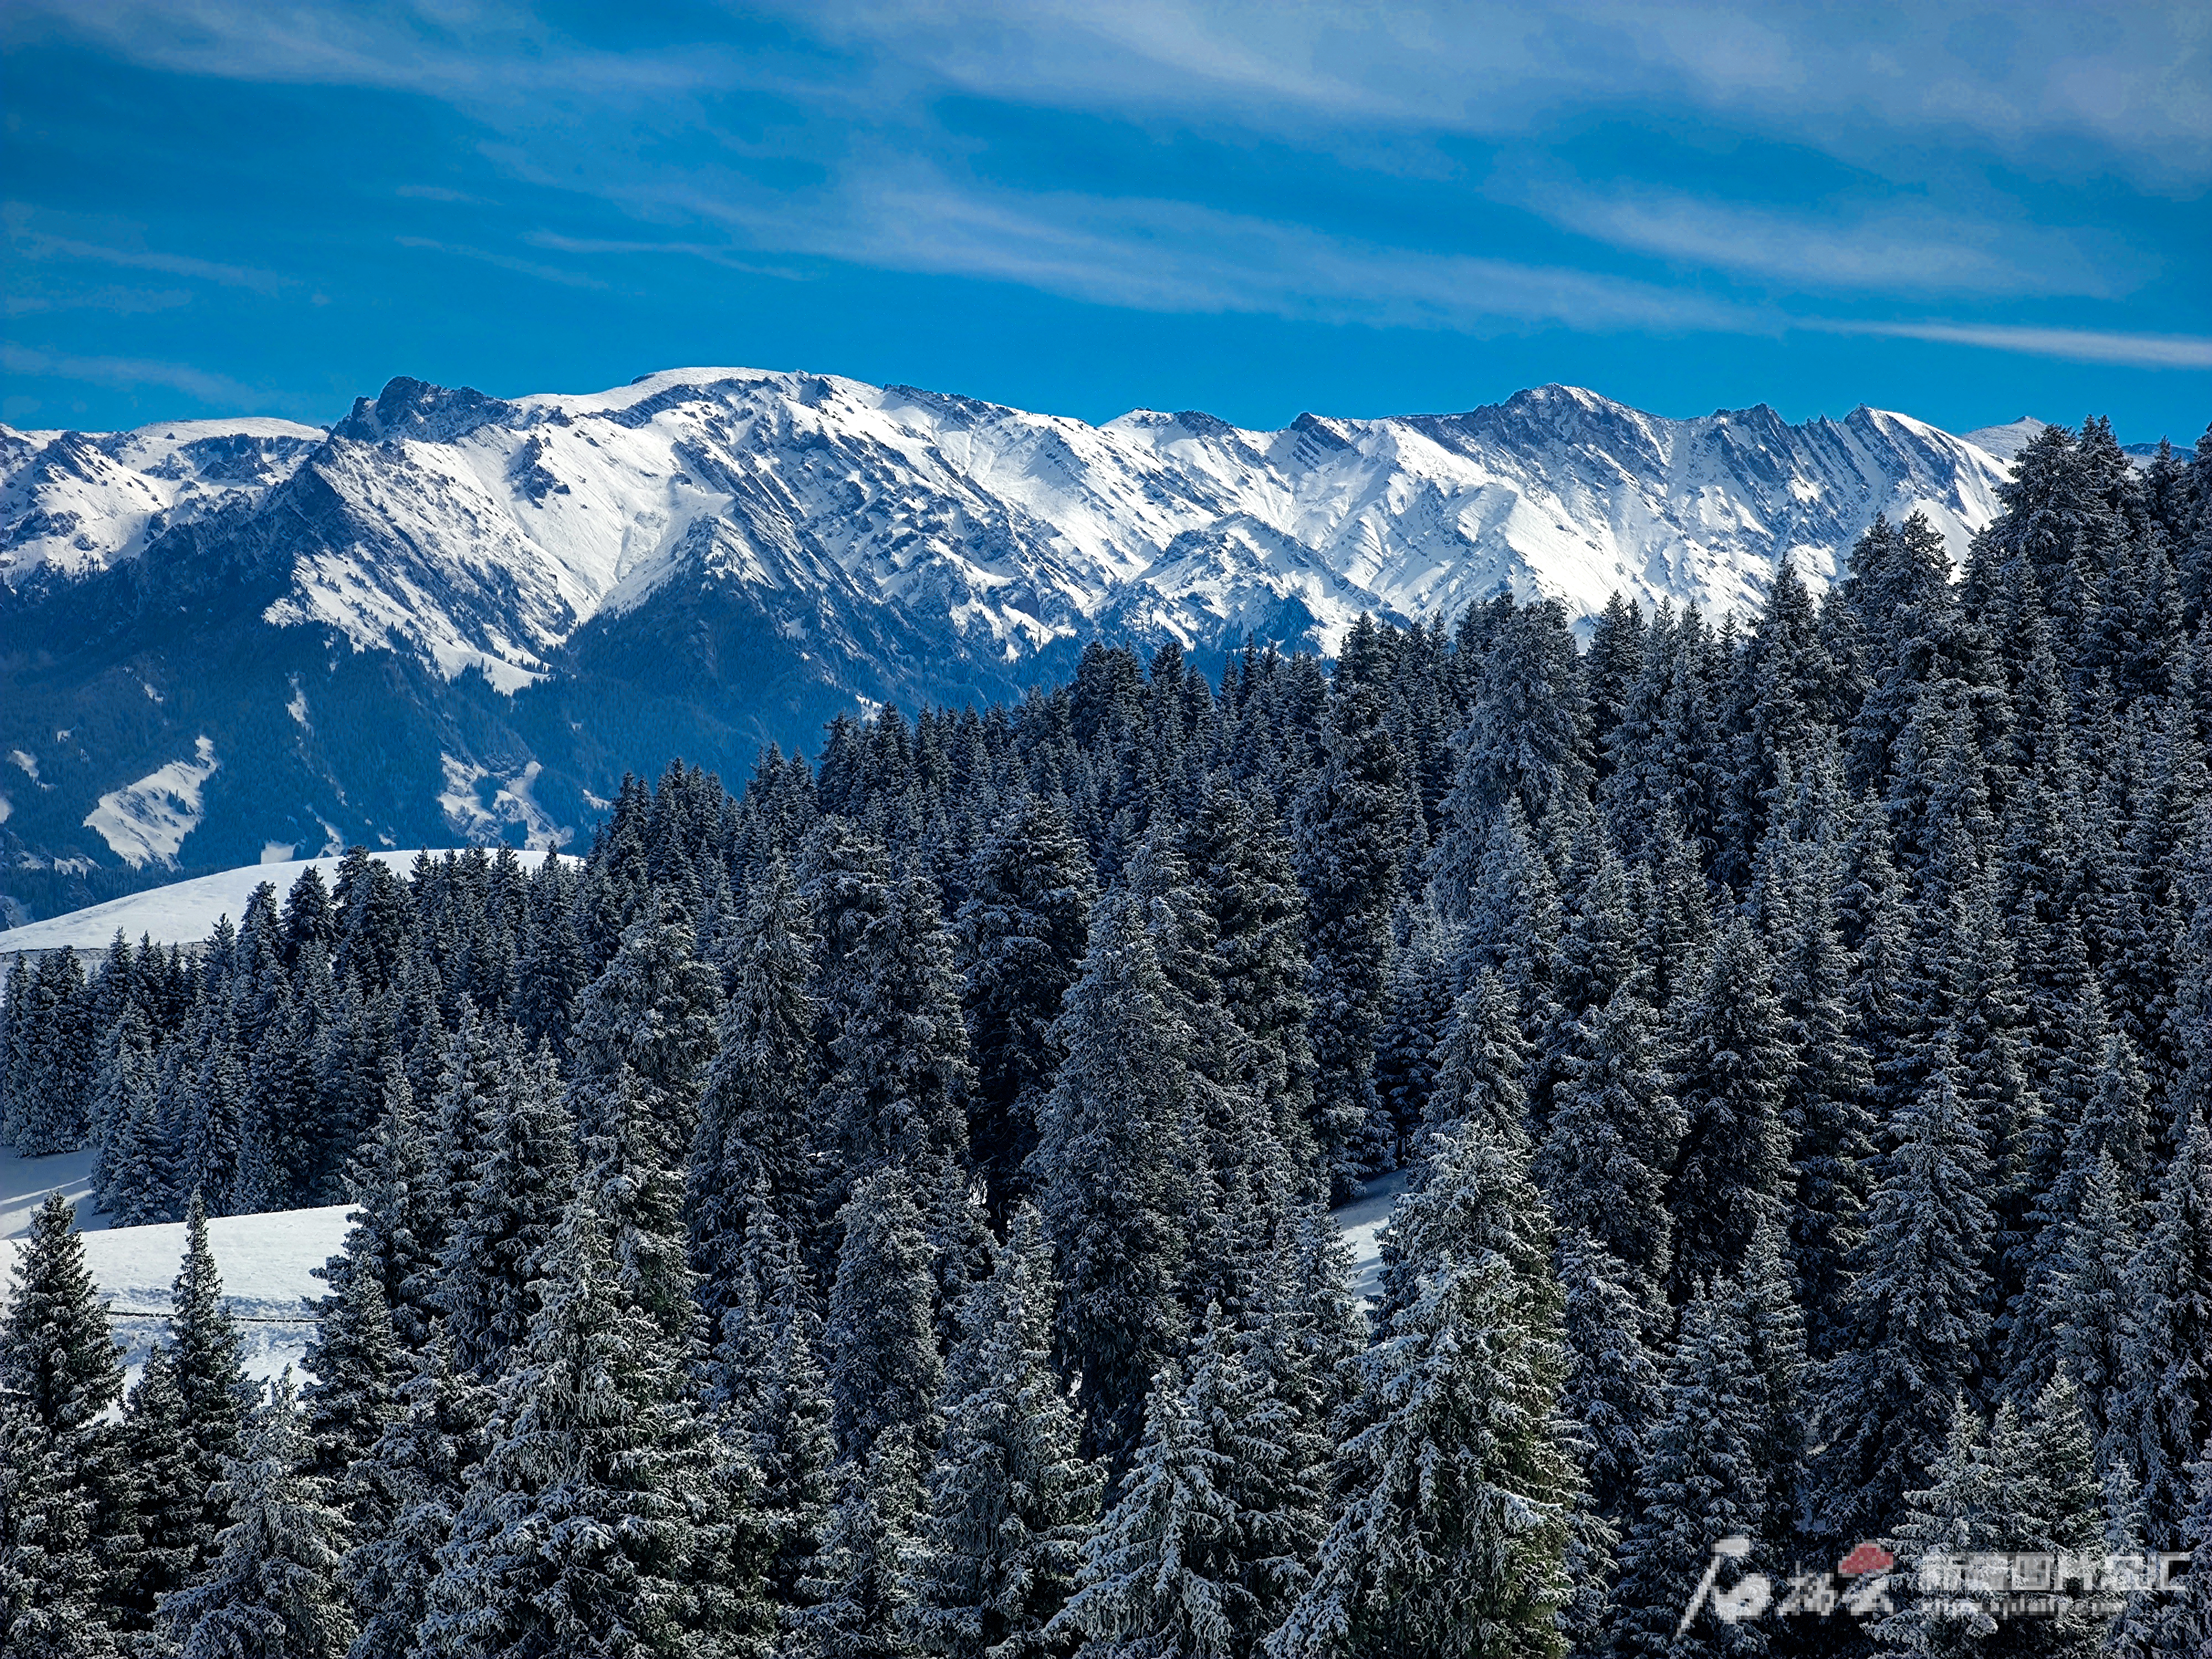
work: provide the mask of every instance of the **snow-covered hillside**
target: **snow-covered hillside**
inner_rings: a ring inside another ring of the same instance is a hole
[[[223,1283],[225,1305],[238,1322],[250,1376],[272,1377],[289,1365],[298,1367],[314,1332],[307,1304],[328,1288],[313,1273],[343,1245],[349,1206],[215,1218],[209,1222],[210,1247]],[[180,1223],[88,1231],[82,1236],[87,1264],[111,1313],[111,1328],[125,1349],[125,1366],[132,1370],[142,1365],[150,1344],[164,1336],[173,1283],[185,1252],[185,1227]],[[8,1294],[17,1239],[0,1238],[0,1300]]]
[[[289,477],[325,434],[321,428],[280,420],[246,417],[230,420],[170,422],[118,434],[92,434],[67,431],[18,431],[0,424],[0,580],[19,581],[43,567],[75,575],[137,555],[152,536],[173,525],[202,519],[231,503],[252,503]]]
[[[339,859],[328,857],[262,863],[173,883],[0,933],[0,961],[17,951],[45,951],[70,946],[81,951],[106,950],[118,930],[134,945],[147,937],[157,944],[189,944],[206,938],[222,916],[238,921],[253,890],[264,882],[273,884],[281,898],[310,865],[319,869],[326,884],[335,882]],[[404,878],[421,853],[412,850],[379,852],[374,855]],[[525,867],[534,868],[545,856],[541,850],[517,852]]]

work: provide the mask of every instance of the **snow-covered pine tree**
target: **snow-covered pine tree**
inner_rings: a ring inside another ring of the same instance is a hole
[[[911,1582],[906,1571],[921,1497],[917,1450],[910,1431],[902,1427],[887,1432],[861,1455],[846,1462],[812,1575],[800,1587],[805,1606],[790,1620],[786,1650],[806,1659],[906,1659],[916,1651],[906,1629]]]
[[[760,1589],[763,1549],[752,1504],[752,1474],[737,1449],[716,1434],[692,1401],[683,1350],[617,1274],[609,1229],[580,1193],[554,1239],[528,1340],[501,1380],[494,1443],[469,1486],[430,1590],[420,1643],[425,1655],[481,1656],[512,1653],[663,1653],[706,1656],[760,1651],[769,1618]]]
[[[112,1640],[105,1613],[111,1582],[128,1545],[126,1472],[105,1413],[123,1394],[118,1354],[74,1226],[74,1206],[55,1192],[37,1210],[12,1265],[4,1314],[0,1314],[0,1645],[33,1659],[105,1652]]]
[[[475,1159],[461,1186],[450,1191],[453,1206],[432,1296],[454,1346],[457,1364],[488,1382],[496,1378],[510,1352],[526,1338],[534,1301],[532,1289],[577,1178],[573,1130],[550,1050],[542,1046],[533,1058],[512,1052],[520,1045],[511,1034],[501,1044],[507,1054],[489,1091],[477,1099],[468,1139]]]
[[[1077,1451],[1081,1424],[1049,1360],[1056,1291],[1041,1221],[1026,1205],[1013,1216],[1007,1243],[995,1249],[992,1273],[972,1287],[960,1307],[963,1337],[947,1369],[943,1403],[944,1439],[927,1482],[906,1613],[908,1631],[919,1650],[954,1659],[1036,1659],[1054,1650],[1045,1631],[1073,1584],[1079,1551],[1097,1505],[1100,1475]]]
[[[1435,1059],[1437,1070],[1417,1145],[1425,1152],[1440,1136],[1468,1128],[1488,1135],[1522,1131],[1526,1112],[1522,1040],[1510,996],[1502,978],[1487,969],[1478,975],[1473,987],[1458,998]]]
[[[361,1626],[350,1659],[405,1659],[415,1652],[441,1551],[449,1540],[464,1498],[466,1477],[489,1450],[489,1426],[495,1400],[489,1388],[455,1367],[452,1343],[439,1332],[415,1355],[413,1373],[397,1390],[398,1412],[368,1457],[355,1463],[337,1497],[348,1511],[380,1518],[373,1528],[356,1531],[340,1573]]]
[[[2174,1133],[2174,1151],[2142,1221],[2142,1242],[2125,1272],[2128,1310],[2124,1391],[2113,1413],[2128,1445],[2122,1454],[2137,1481],[2146,1540],[2153,1549],[2187,1548],[2184,1517],[2192,1512],[2191,1462],[2212,1441],[2212,1137],[2202,1107],[2186,1106]],[[2199,1532],[2193,1541],[2205,1544],[2209,1535]]]
[[[66,1444],[41,1425],[23,1395],[0,1394],[0,1650],[22,1659],[105,1659],[118,1651],[94,1534],[97,1504],[79,1477]]]
[[[1580,1026],[1566,1062],[1568,1080],[1535,1161],[1535,1176],[1559,1228],[1582,1235],[1612,1255],[1634,1281],[1639,1295],[1657,1302],[1669,1267],[1672,1220],[1664,1200],[1667,1180],[1683,1132],[1683,1115],[1668,1091],[1656,1049],[1656,1016],[1632,986],[1625,986]]]
[[[397,1342],[380,1285],[370,1273],[356,1271],[342,1257],[332,1291],[317,1305],[317,1331],[301,1359],[312,1379],[302,1393],[302,1471],[324,1483],[329,1500],[338,1504],[356,1532],[371,1532],[388,1517],[345,1500],[341,1487],[352,1467],[370,1455],[398,1408],[397,1391],[406,1373],[405,1355]]]
[[[979,848],[956,929],[975,1079],[969,1109],[969,1139],[987,1186],[994,1221],[1002,1226],[1026,1190],[1024,1168],[1036,1144],[1038,1117],[1060,1057],[1050,1034],[1064,994],[1080,972],[1097,887],[1087,854],[1068,825],[1065,804],[1051,798],[1031,796]]]
[[[1366,1141],[1377,1151],[1366,1160],[1370,1170],[1397,1167],[1407,1161],[1427,1113],[1437,1076],[1437,1052],[1449,1030],[1454,1009],[1454,952],[1446,927],[1432,907],[1424,902],[1407,909],[1404,939],[1400,942],[1387,1016],[1376,1036],[1376,1085],[1380,1115],[1369,1129]]]
[[[625,926],[612,958],[580,999],[572,1032],[570,1101],[594,1208],[613,1230],[615,1254],[629,1293],[674,1337],[696,1319],[682,1207],[684,1180],[708,1067],[716,1052],[721,990],[714,969],[699,958],[693,924],[678,893],[660,888],[640,902],[641,915]]]
[[[742,1381],[744,1421],[759,1484],[758,1506],[768,1543],[767,1589],[787,1628],[803,1601],[805,1583],[813,1572],[835,1492],[833,1407],[823,1359],[827,1340],[795,1237],[771,1212],[757,1218],[749,1234],[749,1269],[759,1286],[758,1328],[744,1346],[749,1363]]]
[[[1957,1400],[1944,1449],[1929,1471],[1928,1487],[1907,1493],[1905,1519],[1895,1528],[1900,1573],[1918,1571],[1929,1558],[2027,1552],[2051,1554],[2057,1562],[2095,1559],[2106,1538],[2103,1505],[2091,1466],[2090,1439],[2069,1385],[2061,1381],[2036,1401],[2027,1421],[2014,1401],[2005,1401],[1986,1429],[1978,1412],[1962,1396]],[[1963,1583],[1947,1592],[1923,1593],[1875,1626],[1882,1650],[1948,1658],[2002,1650],[2046,1659],[2088,1659],[2103,1650],[2104,1619],[2089,1612],[2081,1594],[2094,1585],[2054,1583],[2062,1595],[2070,1588],[2081,1599],[2040,1616],[2006,1619],[1997,1601],[2010,1589]]]
[[[223,1478],[210,1492],[225,1504],[229,1521],[218,1535],[217,1552],[196,1582],[162,1600],[157,1626],[178,1659],[231,1659],[241,1654],[283,1656],[284,1659],[340,1659],[356,1634],[352,1613],[336,1579],[344,1522],[326,1502],[327,1484],[305,1472],[305,1437],[289,1370],[270,1386],[268,1401],[252,1413],[238,1454],[223,1460]]]
[[[1519,1148],[1470,1133],[1446,1139],[1401,1238],[1408,1290],[1370,1348],[1352,1363],[1354,1381],[1334,1473],[1337,1506],[1305,1589],[1266,1647],[1272,1658],[1477,1652],[1551,1658],[1565,1650],[1559,1620],[1571,1593],[1566,1565],[1580,1485],[1558,1411],[1567,1360],[1559,1330],[1560,1296],[1551,1271],[1549,1228]]]
[[[840,1460],[859,1457],[888,1431],[904,1430],[920,1445],[935,1442],[932,1419],[943,1375],[934,1324],[933,1252],[905,1169],[895,1164],[860,1180],[839,1215],[842,1240],[829,1310],[825,1341]]]
[[[718,1051],[707,1073],[698,1129],[690,1148],[686,1193],[692,1265],[701,1277],[701,1296],[711,1316],[720,1313],[733,1291],[747,1244],[747,1212],[762,1193],[788,1228],[811,1227],[815,1204],[811,1109],[817,1089],[816,1006],[807,988],[817,941],[809,907],[780,856],[758,872],[728,954],[733,988],[721,1013]]]
[[[1312,1128],[1314,1066],[1310,1041],[1304,900],[1293,871],[1294,850],[1267,794],[1219,784],[1201,802],[1183,843],[1183,855],[1207,913],[1213,940],[1211,965],[1222,1010],[1243,1034],[1236,1052],[1247,1070],[1221,1079],[1232,1091],[1260,1102],[1276,1142],[1292,1167],[1308,1172],[1316,1156]]]
[[[1682,1305],[1698,1285],[1737,1268],[1761,1224],[1783,1218],[1790,1146],[1782,1109],[1792,1060],[1765,952],[1747,923],[1739,919],[1723,931],[1697,991],[1677,1005],[1670,1034],[1670,1085],[1684,1124],[1666,1193],[1672,1225],[1666,1284],[1672,1304]]]
[[[1080,1377],[1079,1397],[1085,1419],[1084,1453],[1105,1463],[1113,1480],[1135,1449],[1146,1391],[1155,1371],[1182,1340],[1184,1320],[1175,1294],[1185,1266],[1187,1196],[1183,1134],[1189,1091],[1180,1031],[1167,1017],[1170,991],[1156,958],[1142,908],[1124,892],[1107,894],[1092,916],[1084,975],[1070,991],[1056,1029],[1066,1054],[1048,1102],[1036,1158],[1045,1232],[1054,1246],[1062,1291],[1054,1343],[1062,1373]]]
[[[1352,1161],[1353,1143],[1374,1112],[1374,1041],[1387,1010],[1395,946],[1391,930],[1405,832],[1403,760],[1380,718],[1384,706],[1381,686],[1340,668],[1330,702],[1324,763],[1297,801],[1292,820],[1299,880],[1305,898],[1311,1038],[1316,1066],[1315,1131],[1334,1188],[1341,1194],[1359,1176]]]
[[[1765,1633],[1754,1624],[1729,1623],[1707,1606],[1679,1639],[1676,1633],[1719,1540],[1733,1536],[1757,1539],[1771,1509],[1760,1453],[1770,1412],[1764,1378],[1753,1358],[1738,1285],[1723,1280],[1698,1289],[1681,1311],[1680,1336],[1666,1368],[1666,1409],[1648,1434],[1638,1511],[1622,1541],[1613,1605],[1618,1613],[1613,1651],[1623,1656],[1668,1655],[1668,1659],[1759,1654],[1766,1650]],[[1738,1571],[1762,1564],[1756,1556]]]
[[[1218,1308],[1211,1310],[1185,1367],[1173,1361],[1163,1370],[1148,1401],[1145,1434],[1120,1496],[1085,1546],[1079,1586],[1060,1619],[1060,1632],[1081,1638],[1080,1659],[1250,1659],[1305,1586],[1308,1559],[1319,1536],[1319,1469],[1291,1468],[1286,1446],[1269,1436],[1272,1414],[1264,1383],[1238,1352],[1232,1329]]]
[[[446,1194],[438,1179],[433,1146],[398,1056],[386,1056],[380,1090],[386,1105],[374,1136],[355,1159],[349,1182],[356,1206],[342,1254],[325,1273],[336,1285],[346,1273],[362,1272],[378,1281],[396,1337],[403,1349],[415,1350],[427,1341],[434,1313],[435,1275],[450,1218]]]
[[[1814,1388],[1820,1429],[1826,1444],[1815,1466],[1816,1511],[1828,1536],[1850,1540],[1880,1535],[1909,1490],[1917,1490],[1942,1450],[1949,1418],[1944,1401],[1979,1387],[1990,1326],[1991,1214],[1986,1194],[1987,1161],[1982,1134],[1957,1087],[1955,1038],[1947,1030],[1936,1041],[1928,1085],[1894,1125],[1897,1141],[1870,1204],[1866,1235],[1851,1259],[1844,1307],[1851,1342],[1820,1370]]]

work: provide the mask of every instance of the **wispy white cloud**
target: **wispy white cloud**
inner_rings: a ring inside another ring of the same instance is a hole
[[[27,204],[12,201],[0,206],[0,219],[4,217],[10,248],[21,257],[35,261],[79,260],[201,280],[272,296],[297,283],[295,279],[271,271],[143,247],[120,246],[42,230],[34,222],[37,211]]]
[[[136,289],[111,284],[92,289],[40,293],[12,292],[6,296],[5,311],[11,317],[60,310],[96,310],[118,315],[143,314],[179,307],[191,302],[191,295],[185,290]]]
[[[2063,295],[2106,297],[2148,280],[2154,263],[2138,252],[2125,258],[2087,257],[2077,240],[2108,241],[2091,233],[2002,223],[1918,204],[1789,211],[1705,198],[1664,189],[1628,189],[1601,193],[1558,179],[1506,176],[1493,180],[1492,191],[1565,228],[1620,247],[1691,264],[1775,280],[1807,289],[1908,294]]]
[[[605,289],[608,284],[587,275],[496,251],[402,234],[393,239],[399,246],[470,259],[550,282],[577,288]]]
[[[805,280],[805,273],[785,266],[766,265],[741,258],[728,246],[696,240],[657,240],[576,238],[542,230],[531,233],[524,239],[534,246],[555,251],[586,254],[674,254],[699,258],[740,272],[793,281]]]
[[[280,409],[295,410],[312,405],[316,400],[296,394],[249,386],[227,376],[209,372],[189,364],[148,359],[48,353],[9,343],[0,343],[0,364],[9,374],[47,377],[126,389],[156,386],[180,392],[210,404],[234,410]]]
[[[1826,332],[1923,340],[2078,362],[2154,368],[2212,369],[2212,337],[2132,333],[1990,324],[1803,319],[1796,326]]]
[[[721,223],[750,245],[896,270],[1006,281],[1080,300],[1150,311],[1251,313],[1329,322],[1492,332],[1524,325],[1779,332],[1783,319],[1689,291],[1569,269],[1362,243],[1297,225],[1164,200],[998,190],[958,182],[927,167],[861,174],[807,202],[683,187],[651,191],[650,204]]]

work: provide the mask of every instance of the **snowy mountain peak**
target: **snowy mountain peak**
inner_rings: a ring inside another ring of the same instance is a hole
[[[327,433],[276,422],[199,422],[122,434],[0,434],[5,575],[82,574],[143,551],[173,524],[227,507],[284,514],[291,575],[268,621],[335,628],[357,647],[410,650],[451,676],[475,667],[509,690],[543,672],[546,655],[603,611],[626,614],[672,581],[737,583],[805,607],[889,605],[908,623],[949,632],[962,652],[1008,661],[1115,626],[1204,644],[1258,624],[1328,649],[1360,610],[1424,618],[1499,589],[1552,595],[1586,618],[1617,588],[1647,605],[1666,597],[1719,611],[1755,605],[1783,557],[1820,583],[1875,514],[1927,511],[1958,551],[1993,512],[2002,457],[1906,416],[1869,409],[1792,426],[1765,404],[1683,421],[1648,415],[1583,387],[1548,384],[1461,414],[1350,420],[1306,411],[1278,432],[1244,430],[1204,411],[1135,410],[1099,427],[948,393],[805,374],[709,367],[658,372],[607,392],[505,398],[397,377]]]

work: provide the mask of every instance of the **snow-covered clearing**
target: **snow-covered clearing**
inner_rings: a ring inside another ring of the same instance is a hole
[[[270,1378],[289,1365],[298,1368],[314,1329],[306,1305],[327,1288],[313,1273],[341,1249],[347,1227],[348,1205],[323,1208],[216,1218],[209,1223],[210,1245],[222,1280],[226,1306],[238,1322],[251,1376]],[[142,1366],[150,1344],[162,1337],[170,1308],[170,1291],[185,1248],[185,1226],[182,1223],[87,1231],[82,1240],[88,1265],[111,1312],[111,1328],[124,1347],[126,1369]],[[0,1240],[0,1284],[11,1285],[15,1239]],[[12,1193],[3,1199],[11,1215],[21,1200]],[[99,1220],[85,1214],[80,1204],[80,1222]]]
[[[1351,1286],[1362,1305],[1372,1300],[1379,1287],[1382,1264],[1379,1237],[1409,1179],[1410,1170],[1402,1170],[1389,1173],[1364,1184],[1353,1199],[1331,1213],[1352,1255]]]
[[[191,943],[205,938],[222,915],[237,921],[253,890],[264,881],[273,884],[281,900],[310,864],[319,867],[326,884],[336,882],[338,857],[255,864],[169,884],[0,933],[0,958],[13,951],[58,950],[67,945],[82,951],[106,950],[118,927],[133,944],[147,934],[157,944]],[[419,854],[418,848],[377,852],[374,856],[404,878]],[[519,850],[516,855],[526,868],[534,868],[544,857],[543,850]],[[443,858],[446,849],[428,849],[433,858]]]

